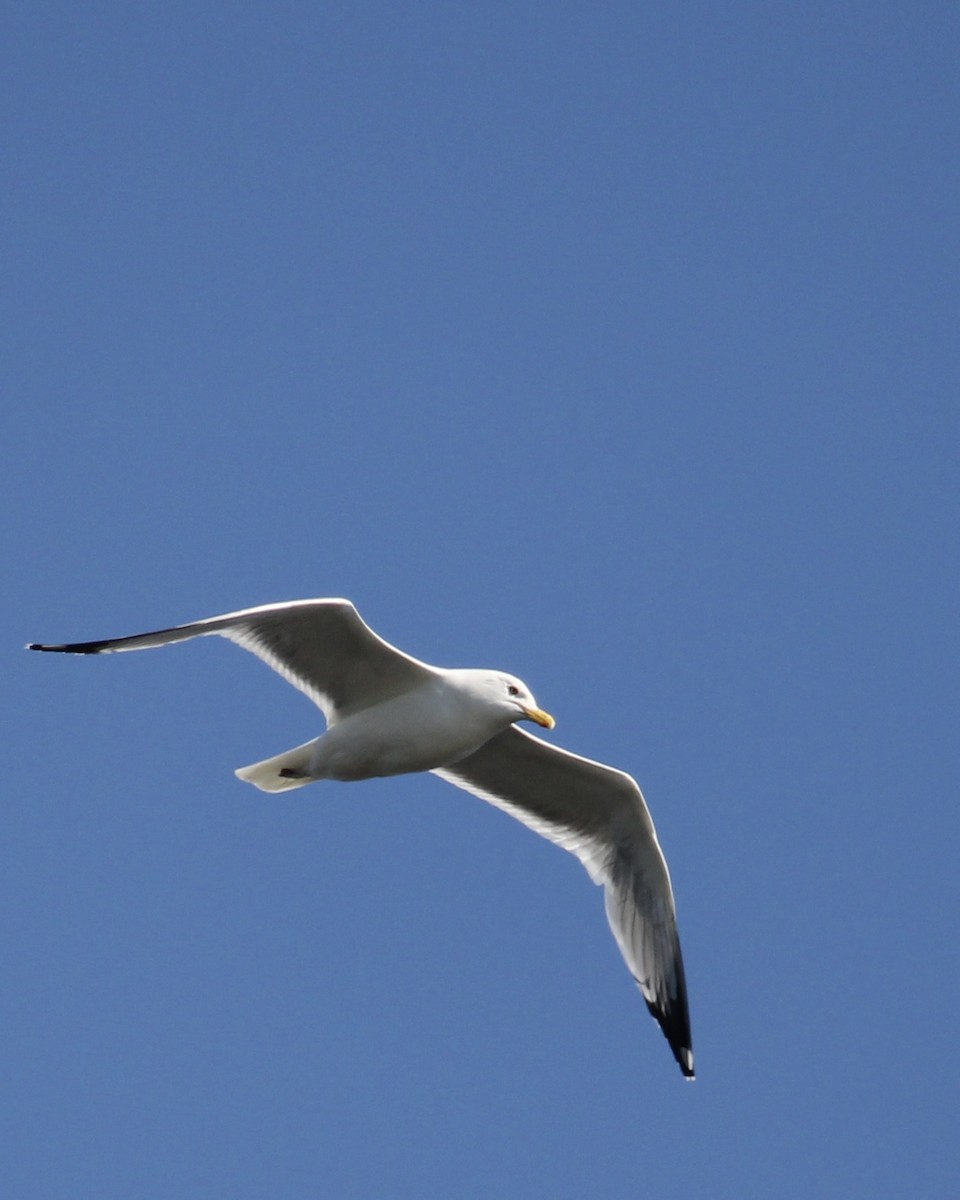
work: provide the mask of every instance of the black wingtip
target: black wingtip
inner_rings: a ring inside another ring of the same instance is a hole
[[[689,1080],[693,1080],[696,1078],[694,1065],[693,1053],[691,1048],[687,1045],[671,1043],[671,1049],[684,1077]]]
[[[649,1011],[659,1024],[684,1077],[690,1080],[695,1079],[694,1059],[691,1043],[688,1011],[686,1001],[685,986],[681,985],[679,1003],[663,1009],[644,997]]]
[[[44,644],[30,643],[26,645],[26,649],[35,651],[83,654],[100,653],[107,643],[97,642],[70,644]]]

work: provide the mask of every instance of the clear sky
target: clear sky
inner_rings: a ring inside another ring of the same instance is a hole
[[[36,3],[7,5],[2,24],[2,312],[5,806],[2,845],[1,1193],[26,1200],[164,1200],[345,1197],[953,1198],[958,1176],[958,571],[960,16],[954,3],[454,3]],[[28,656],[22,643],[121,635],[272,600],[347,595],[382,635],[427,661],[513,670],[557,718],[556,742],[632,772],[646,792],[672,872],[688,974],[698,1081],[685,1083],[608,935],[601,895],[575,860],[479,801],[427,775],[263,796],[231,771],[318,734],[320,713],[249,655],[216,640],[102,660]]]

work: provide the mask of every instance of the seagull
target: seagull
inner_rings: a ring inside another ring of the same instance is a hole
[[[614,938],[651,1014],[659,1024],[684,1077],[695,1078],[685,980],[670,877],[646,803],[636,782],[625,772],[566,751],[517,727],[521,720],[552,730],[555,719],[538,706],[529,688],[515,676],[496,670],[439,668],[413,658],[383,640],[367,626],[349,600],[328,597],[259,606],[153,632],[112,639],[68,644],[28,644],[30,650],[78,654],[100,654],[145,649],[218,634],[250,651],[314,701],[325,715],[326,732],[301,746],[235,771],[238,777],[266,792],[281,792],[324,779],[349,781],[428,771],[506,811],[539,834],[577,856],[595,883],[604,887],[606,912]]]

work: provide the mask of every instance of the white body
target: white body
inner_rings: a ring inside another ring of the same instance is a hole
[[[314,742],[308,772],[315,779],[354,780],[432,770],[449,765],[466,757],[514,721],[513,713],[490,708],[482,694],[455,686],[457,673],[450,673],[452,680],[442,676],[411,693],[396,697],[332,724],[326,733]],[[428,737],[410,739],[411,728],[430,733]]]

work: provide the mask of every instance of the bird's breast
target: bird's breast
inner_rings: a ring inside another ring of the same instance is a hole
[[[320,740],[310,769],[316,778],[329,778],[347,781],[432,770],[458,761],[477,749],[504,727],[502,719],[467,702],[456,693],[440,685],[419,689],[355,713],[332,726]]]

